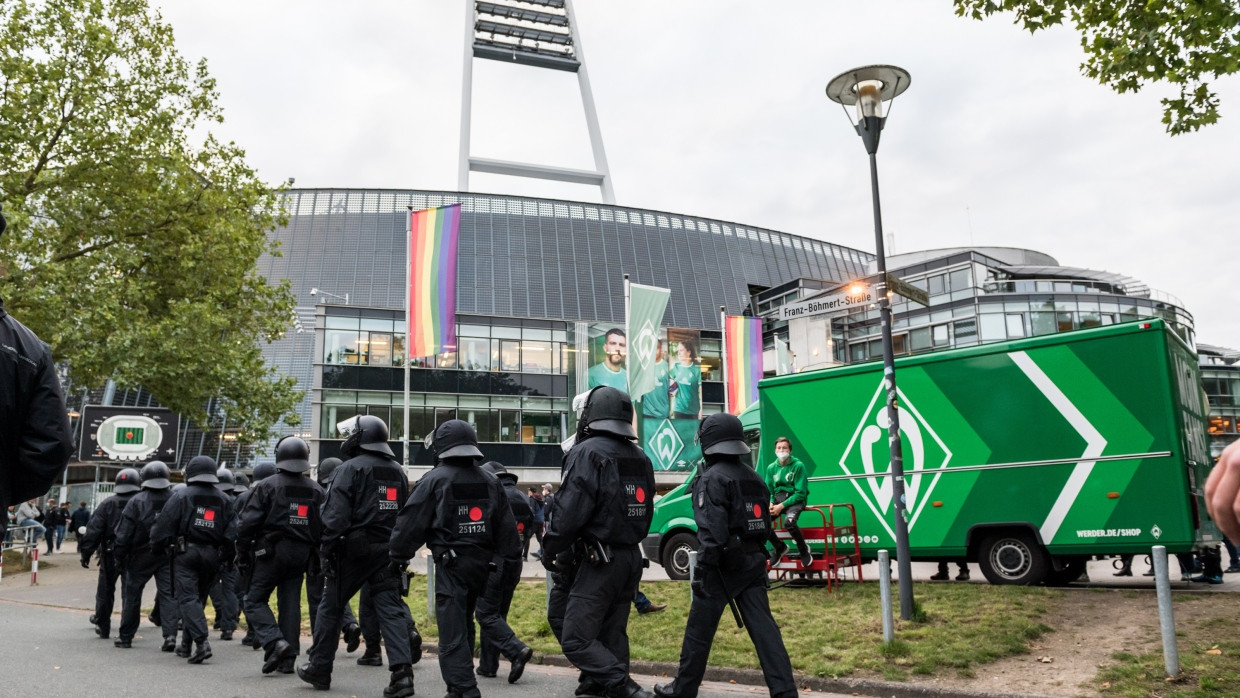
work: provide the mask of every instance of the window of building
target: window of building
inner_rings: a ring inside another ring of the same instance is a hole
[[[476,337],[458,336],[458,352],[461,369],[472,371],[489,371],[495,369],[492,361],[491,340],[484,338]]]
[[[955,270],[949,273],[949,282],[950,290],[954,292],[968,290],[972,288],[971,270],[968,267]]]
[[[520,341],[498,341],[499,349],[499,370],[506,372],[518,372],[521,370],[520,347]]]
[[[1026,336],[1025,329],[1024,315],[1020,313],[1009,313],[1005,315],[1006,320],[1007,334],[1008,338],[1020,338]]]
[[[722,362],[722,344],[720,339],[702,339],[700,350],[702,381],[717,381],[722,380],[721,366]]]
[[[1005,322],[1005,316],[1001,314],[985,314],[978,316],[982,342],[988,342],[1001,341],[1007,338]]]
[[[522,363],[522,370],[527,373],[539,373],[548,374],[553,372],[555,368],[554,356],[552,352],[552,344],[548,341],[534,341],[526,340],[521,343]]]
[[[910,345],[913,352],[923,351],[932,348],[931,331],[929,327],[916,328],[909,332]]]
[[[956,321],[953,324],[953,329],[957,344],[976,341],[977,337],[977,324],[975,318],[969,318]]]
[[[938,274],[929,277],[928,282],[929,294],[933,296],[945,293],[947,290],[945,286],[947,279],[947,274]]]
[[[324,342],[324,363],[333,364],[356,364],[365,363],[365,347],[361,339],[362,335],[358,331],[326,330]]]
[[[1071,312],[1056,312],[1056,321],[1057,331],[1062,332],[1070,331],[1078,327],[1075,320],[1075,313]]]
[[[499,441],[504,442],[519,442],[521,434],[521,414],[519,410],[499,410]]]
[[[369,339],[369,361],[370,365],[387,366],[394,365],[392,358],[393,336],[390,332],[386,333],[375,332],[371,332]]]
[[[405,336],[402,334],[394,334],[392,337],[393,348],[392,355],[392,363],[396,366],[404,366],[406,352],[405,349]]]
[[[1213,415],[1209,417],[1209,423],[1208,430],[1211,435],[1227,433],[1234,433],[1236,429],[1235,418],[1230,416]]]
[[[946,324],[932,326],[932,339],[934,347],[944,347],[948,345],[950,341],[949,326]]]
[[[1033,335],[1042,335],[1055,333],[1057,330],[1055,313],[1051,312],[1030,312],[1030,321]]]

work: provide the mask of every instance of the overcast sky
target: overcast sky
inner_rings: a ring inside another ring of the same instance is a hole
[[[1031,36],[1002,16],[981,22],[956,17],[948,0],[864,2],[697,0],[577,0],[575,8],[618,204],[730,220],[874,251],[867,159],[861,142],[823,88],[831,76],[860,65],[889,62],[911,72],[911,87],[895,104],[878,151],[884,222],[898,252],[973,244],[1032,248],[1053,255],[1061,264],[1123,273],[1179,298],[1195,317],[1199,341],[1240,348],[1240,245],[1240,78],[1218,80],[1223,119],[1199,133],[1171,138],[1162,126],[1159,99],[1174,93],[1164,86],[1122,96],[1081,76],[1079,36],[1065,27]],[[320,0],[153,0],[176,31],[179,49],[188,59],[206,58],[219,87],[227,121],[215,131],[247,148],[249,162],[271,183],[295,176],[297,187],[457,189],[465,0],[324,1]],[[478,60],[474,64],[473,156],[593,168],[575,75]],[[470,190],[598,201],[598,189],[474,174]]]

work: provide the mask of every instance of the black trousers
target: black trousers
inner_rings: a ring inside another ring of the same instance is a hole
[[[245,595],[246,603],[245,612],[252,631],[260,645],[266,648],[282,638],[294,647],[299,648],[301,614],[300,610],[301,592],[311,548],[309,544],[288,540],[277,543],[271,553],[255,560],[249,590]],[[276,592],[279,615],[278,626],[269,604],[272,591]]]
[[[543,538],[543,529],[546,524],[539,522],[534,522],[526,529],[523,535],[522,554],[523,558],[528,557],[531,538],[536,538],[541,549]]]
[[[399,594],[399,580],[387,570],[389,562],[386,543],[346,558],[340,565],[337,575],[327,577],[314,628],[313,643],[308,653],[310,663],[318,670],[330,673],[339,643],[345,608],[349,599],[360,591],[363,586],[369,584],[380,625],[384,636],[389,668],[411,664],[412,659],[407,631],[411,622],[409,609]]]
[[[317,570],[312,573],[308,571],[306,575],[306,593],[311,631],[313,635],[317,619],[318,611],[323,597],[326,580],[321,570]],[[342,626],[359,623],[351,608],[346,601],[342,611]]]
[[[180,615],[174,595],[171,572],[167,555],[140,552],[133,555],[123,577],[122,595],[123,599],[121,622],[118,635],[123,640],[132,640],[140,625],[142,596],[147,583],[154,577],[156,587],[156,604],[163,638],[175,638]]]
[[[382,636],[382,631],[374,605],[374,600],[369,585],[364,585],[360,593],[357,617],[354,621],[350,613],[345,620],[346,626],[351,621],[360,625],[364,644],[368,650],[378,651]],[[410,617],[408,631],[411,643],[418,637],[420,643],[420,636],[411,615]],[[411,651],[415,648],[411,645]]]
[[[219,578],[219,552],[215,547],[196,544],[190,544],[186,552],[175,555],[172,564],[175,593],[181,621],[186,637],[196,643],[207,639],[209,630],[206,622],[203,601],[208,591]],[[161,617],[161,621],[167,621]]]
[[[477,688],[473,662],[474,632],[474,618],[477,601],[484,589],[489,575],[489,559],[460,555],[450,565],[436,564],[436,612],[439,635],[439,660],[442,677],[449,688],[469,698],[481,695]]]
[[[707,574],[700,587],[694,589],[683,641],[678,671],[672,687],[675,694],[689,698],[696,696],[705,672],[707,661],[720,619],[728,605],[728,597],[734,598],[748,633],[754,644],[770,695],[774,698],[793,698],[798,695],[789,658],[783,643],[781,633],[771,614],[767,592],[768,585],[765,554],[754,553],[745,556],[736,569]]]
[[[516,587],[521,579],[522,563],[520,559],[505,560],[496,558],[496,570],[489,574],[483,591],[476,604],[476,617],[480,630],[479,670],[492,674],[498,671],[498,659],[501,654],[510,661],[514,659],[526,648],[526,644],[516,637],[506,620]]]
[[[629,548],[613,548],[612,561],[605,565],[580,564],[569,592],[563,623],[561,645],[567,659],[580,670],[584,677],[606,687],[622,686],[628,681],[629,645],[627,633],[627,621],[643,568],[642,556],[636,545]]]
[[[237,629],[240,613],[240,601],[236,590],[238,574],[235,567],[225,571],[221,571],[215,584],[210,588],[209,597],[215,610],[216,617],[221,631],[231,631]]]
[[[98,578],[96,594],[95,617],[97,627],[106,632],[110,631],[111,617],[115,603],[115,594],[117,582],[121,575],[120,570],[112,554],[101,550],[99,561]]]

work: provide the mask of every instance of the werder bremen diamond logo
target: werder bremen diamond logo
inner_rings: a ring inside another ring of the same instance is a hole
[[[684,442],[676,430],[668,419],[664,419],[652,435],[648,436],[648,443],[656,457],[656,469],[668,470],[674,465],[684,448]]]
[[[945,468],[953,455],[903,391],[897,389],[904,470],[906,477],[905,494],[907,510],[910,514],[909,528],[911,532],[942,473],[936,471],[925,483],[921,470]],[[887,437],[888,424],[885,396],[885,381],[880,381],[839,462],[844,473],[850,476],[884,474],[890,471],[890,449]],[[890,477],[851,478],[852,484],[890,535],[894,538],[891,520],[893,490]]]

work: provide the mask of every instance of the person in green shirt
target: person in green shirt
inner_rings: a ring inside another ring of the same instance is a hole
[[[807,567],[812,563],[813,557],[797,523],[798,516],[805,508],[808,498],[808,476],[806,466],[798,459],[792,456],[792,446],[789,438],[780,436],[775,443],[776,460],[765,468],[764,479],[772,497],[770,511],[773,518],[783,514],[785,528],[798,545],[800,565]],[[778,539],[773,532],[770,540],[775,548],[774,562],[778,562],[787,551],[788,546]]]
[[[669,372],[662,340],[658,340],[656,362],[654,366],[655,371],[656,387],[642,397],[642,412],[644,417],[659,419],[667,418],[670,413],[669,388]]]
[[[602,386],[609,386],[625,392],[628,392],[627,377],[627,371],[625,363],[627,352],[627,336],[622,328],[612,328],[605,333],[604,338],[603,350],[605,355],[603,361],[590,367],[588,374],[588,387],[591,389]]]
[[[701,368],[697,363],[698,353],[695,341],[690,338],[678,342],[678,361],[669,368],[670,381],[669,388],[673,395],[673,411],[675,419],[687,419],[698,420],[701,412]]]

